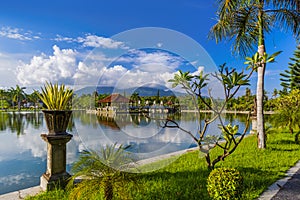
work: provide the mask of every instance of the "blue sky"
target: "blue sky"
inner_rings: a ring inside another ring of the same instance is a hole
[[[103,85],[125,84],[120,80],[126,79],[128,85],[166,84],[166,79],[171,78],[177,69],[186,69],[182,66],[187,61],[194,65],[195,70],[215,69],[210,59],[217,65],[223,64],[225,62],[230,66],[241,69],[245,67],[242,59],[232,55],[230,42],[223,42],[216,44],[214,40],[207,40],[209,30],[215,22],[217,6],[213,0],[195,0],[183,1],[165,0],[139,1],[135,0],[127,1],[101,1],[97,0],[75,1],[47,1],[43,2],[35,0],[23,1],[10,0],[1,3],[0,12],[0,87],[5,88],[17,85],[32,87],[41,86],[46,80],[56,82],[63,82],[70,85],[78,83],[94,85],[98,80]],[[296,47],[296,43],[291,34],[275,30],[272,34],[267,36],[267,51],[271,53],[281,50],[284,52],[278,56],[277,63],[267,66],[265,87],[267,91],[272,92],[274,88],[280,89],[279,73],[288,68],[287,64]],[[125,55],[135,55],[133,60],[124,60],[115,65],[111,65],[116,58]],[[253,76],[251,89],[256,89],[256,77]],[[147,51],[142,50],[147,48],[162,49],[167,51]],[[203,63],[203,58],[196,53],[207,56],[209,61]],[[167,37],[159,36],[163,32]],[[142,27],[153,27],[153,29],[147,29]],[[145,29],[149,34],[143,35]],[[128,65],[134,63],[134,67]],[[167,44],[168,42],[176,45]],[[197,42],[198,46],[193,43]]]

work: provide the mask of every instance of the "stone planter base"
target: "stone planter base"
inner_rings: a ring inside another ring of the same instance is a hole
[[[73,135],[69,134],[59,135],[54,135],[42,134],[41,136],[43,140],[47,143],[47,169],[45,173],[41,176],[40,181],[40,185],[43,190],[51,190],[57,188],[64,188],[67,182],[67,180],[70,176],[66,171],[66,143],[70,141]]]
[[[53,176],[49,176],[49,174],[44,173],[40,178],[40,187],[41,187],[43,191],[47,191],[52,190],[59,188],[65,188],[68,182],[68,179],[72,176],[69,173],[65,172],[66,173],[51,175]]]

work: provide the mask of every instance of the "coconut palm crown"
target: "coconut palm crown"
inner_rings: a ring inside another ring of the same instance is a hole
[[[70,108],[70,101],[72,98],[73,94],[73,90],[68,88],[66,88],[64,84],[61,84],[59,87],[58,83],[54,84],[47,82],[46,83],[41,89],[41,93],[38,93],[39,98],[40,98],[47,108],[47,109],[52,110],[69,110]]]

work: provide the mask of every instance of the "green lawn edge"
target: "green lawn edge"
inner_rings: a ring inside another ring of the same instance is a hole
[[[300,159],[300,146],[295,144],[293,135],[283,132],[277,133],[269,134],[267,140],[267,149],[263,150],[257,149],[257,140],[256,135],[250,135],[244,139],[235,152],[224,161],[217,164],[216,167],[230,167],[235,168],[240,171],[244,179],[243,188],[242,199],[255,199],[271,185],[277,180],[285,176],[286,171],[296,164]],[[210,199],[206,189],[206,181],[210,171],[207,168],[203,155],[197,151],[189,152],[181,156],[170,164],[165,167],[166,160],[160,161],[143,166],[143,168],[148,170],[152,168],[156,169],[160,166],[165,166],[160,169],[152,172],[133,174],[133,181],[124,186],[127,192],[126,199],[202,199],[200,200]],[[25,198],[30,200],[41,199],[68,199],[68,191],[57,190],[49,192],[44,192],[36,196]],[[221,149],[214,149],[211,155],[216,156]],[[116,196],[115,199],[123,199],[126,197]],[[97,196],[92,199],[102,199],[102,196]]]

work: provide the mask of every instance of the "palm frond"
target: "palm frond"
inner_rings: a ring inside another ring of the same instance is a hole
[[[279,28],[283,31],[289,32],[287,31],[292,31],[293,34],[297,37],[299,37],[300,33],[300,12],[296,10],[291,10],[284,8],[280,8],[282,9],[274,10],[273,9],[273,13],[276,23],[277,27],[281,27]]]
[[[70,198],[75,199],[82,199],[80,198],[92,199],[96,197],[98,198],[102,196],[106,199],[112,199],[114,196],[119,194],[124,197],[129,196],[126,192],[125,186],[127,182],[132,181],[129,173],[122,171],[128,162],[133,162],[125,151],[126,147],[124,148],[121,144],[118,148],[116,143],[113,145],[108,145],[105,147],[101,147],[99,151],[90,150],[88,151],[86,150],[81,153],[78,161],[73,164],[72,171],[74,174],[68,185],[68,189],[71,190],[70,194]],[[74,180],[81,177],[82,181],[74,186]]]

